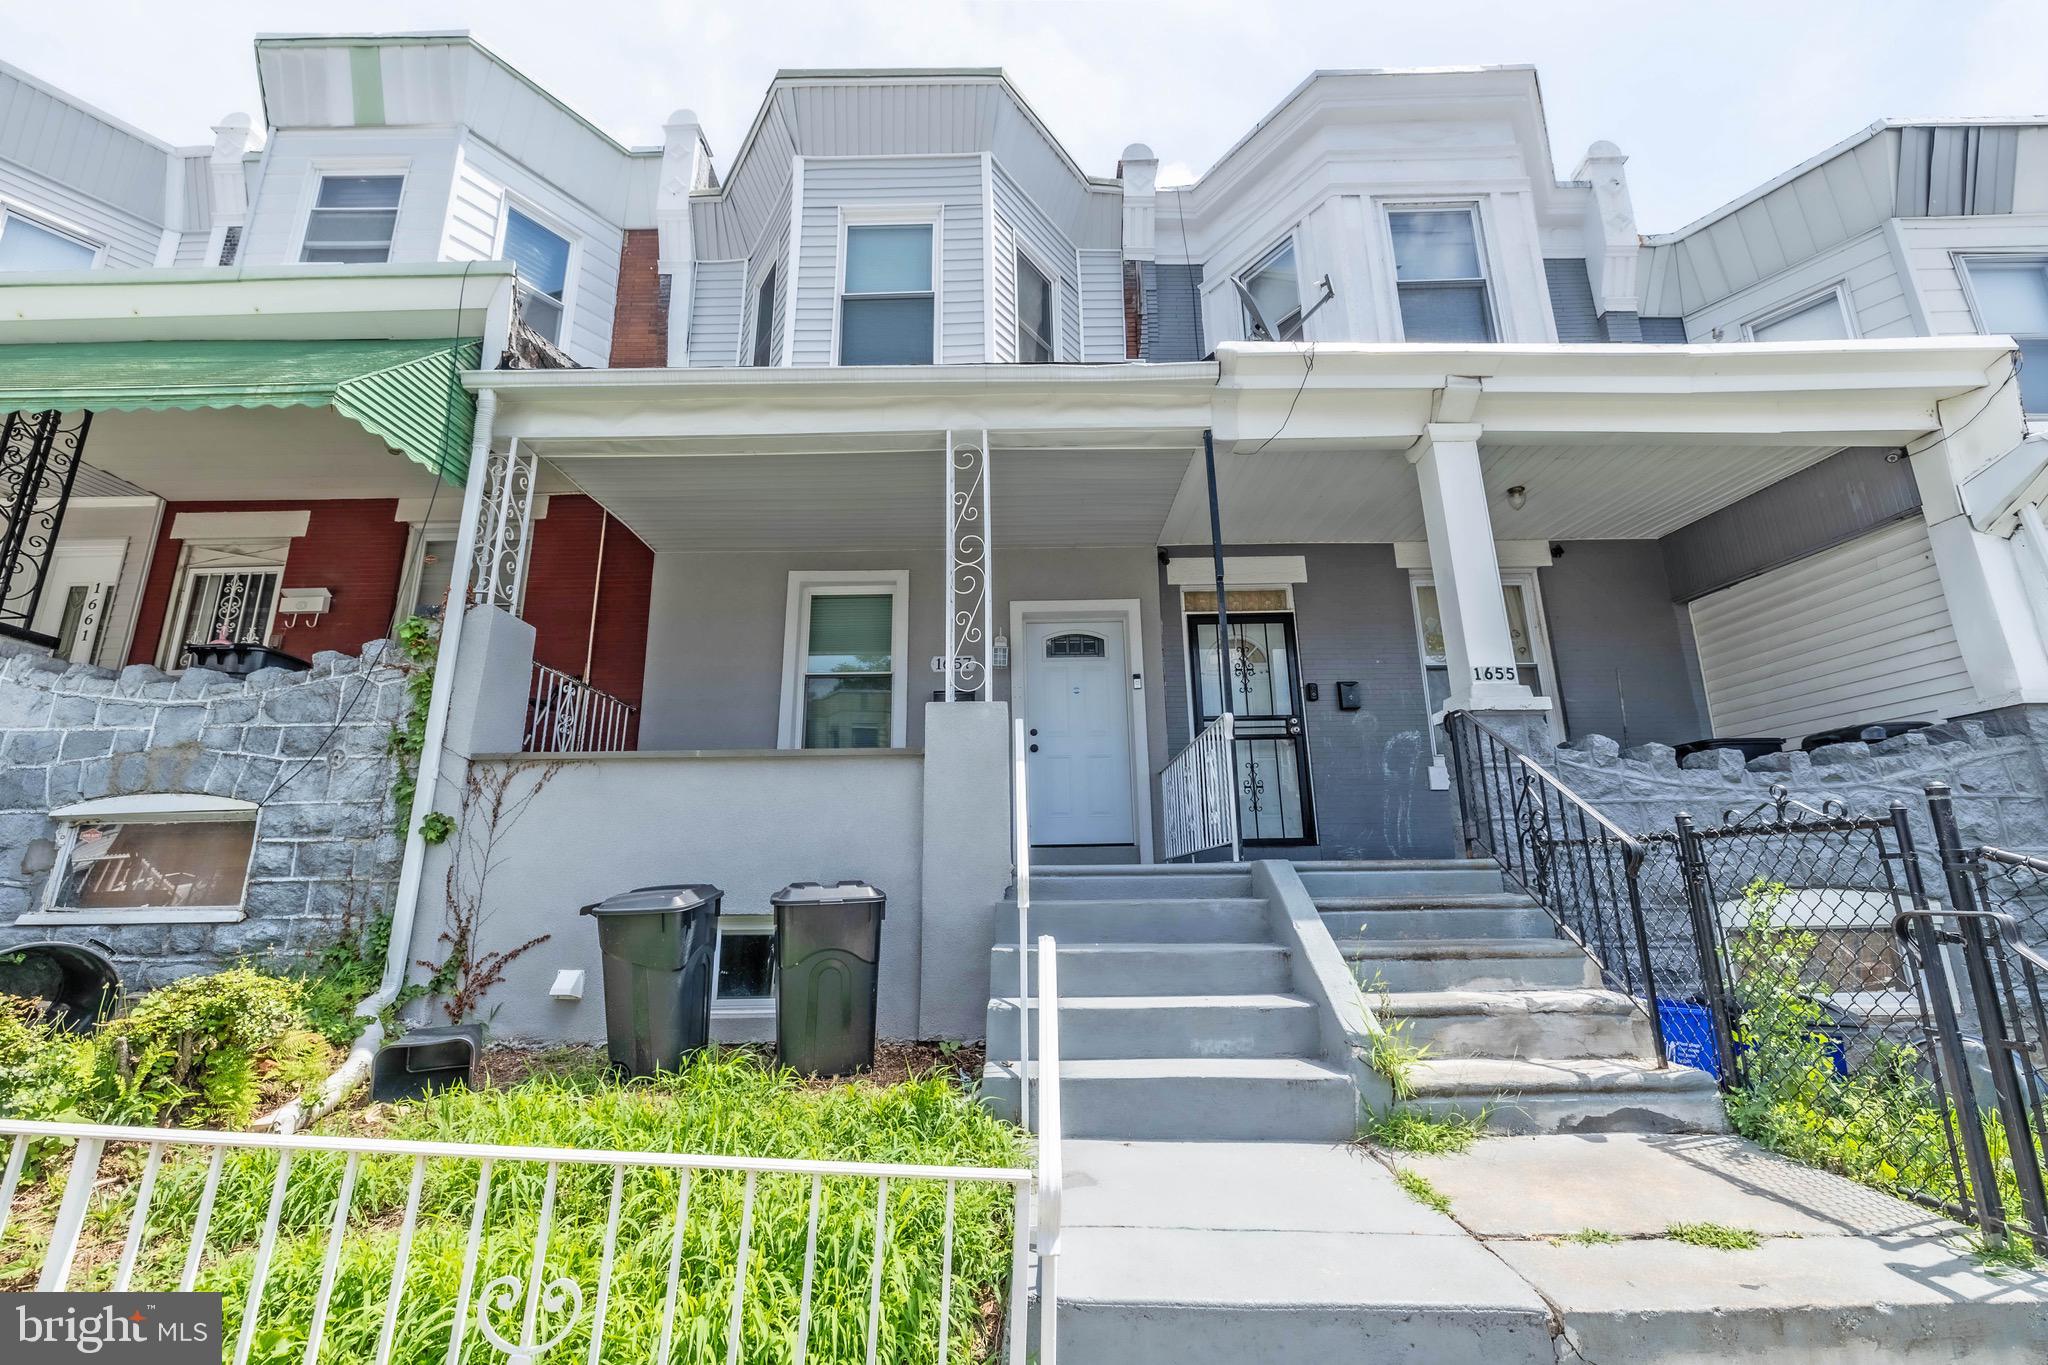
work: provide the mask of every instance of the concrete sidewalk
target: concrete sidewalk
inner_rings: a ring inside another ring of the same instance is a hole
[[[1786,1360],[2036,1362],[2048,1359],[2048,1276],[1986,1274],[1953,1239],[1960,1230],[1911,1206],[1768,1155],[1737,1138],[1633,1135],[1488,1138],[1460,1157],[1412,1157],[1337,1144],[1068,1141],[1065,1255],[1061,1271],[1061,1353],[1072,1363],[1343,1362],[1492,1365],[1722,1361],[1739,1352]],[[1672,1222],[1714,1222],[1763,1234],[1757,1250],[1720,1251],[1662,1239]],[[1452,1201],[1450,1218],[1419,1205],[1400,1189],[1389,1167],[1413,1168]],[[1588,1227],[1626,1240],[1584,1246],[1560,1240]]]

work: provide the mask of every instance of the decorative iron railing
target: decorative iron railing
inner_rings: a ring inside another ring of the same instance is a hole
[[[618,752],[632,748],[635,741],[634,725],[635,707],[560,670],[535,663],[522,748],[523,752],[556,753]]]
[[[1638,874],[1645,856],[1642,844],[1593,808],[1505,736],[1467,712],[1451,712],[1444,720],[1451,775],[1467,846],[1494,859],[1509,880],[1542,905],[1563,935],[1595,962],[1608,986],[1628,997],[1649,1022],[1659,1066],[1668,1065],[1649,936],[1639,895]]]
[[[1232,862],[1242,859],[1233,715],[1226,711],[1215,718],[1161,773],[1161,786],[1165,855],[1168,861],[1219,848],[1229,847]]]
[[[846,1361],[986,1359],[1004,1334],[1010,1365],[1025,1362],[1034,1212],[1039,1219],[1039,1258],[1058,1253],[1059,1177],[1057,1138],[1048,1133],[1039,1159],[1052,1161],[1048,1186],[1023,1169],[832,1162],[165,1129],[0,1120],[0,1141],[12,1139],[0,1185],[1,1268],[32,1276],[36,1290],[223,1291],[225,1359],[363,1360],[509,1362],[761,1358]],[[970,1254],[1000,1266],[1008,1221],[1006,1298],[980,1304],[957,1282]],[[1040,1293],[1040,1360],[1052,1361],[1055,1297]],[[1046,1046],[1057,1052],[1057,1020],[1048,995],[1041,1017]]]
[[[32,630],[88,435],[92,413],[79,411],[68,423],[63,411],[9,412],[0,417],[0,633],[52,648],[56,638]]]

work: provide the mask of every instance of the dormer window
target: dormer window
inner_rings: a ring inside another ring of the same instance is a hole
[[[9,211],[0,211],[0,272],[30,272],[92,269],[98,259],[99,249],[95,244]]]
[[[389,262],[394,237],[398,208],[405,176],[331,174],[321,176],[313,207],[308,217],[301,253],[302,262],[360,264]]]
[[[935,351],[935,309],[932,223],[849,224],[845,230],[838,362],[844,365],[932,364]]]
[[[1496,338],[1475,207],[1467,206],[1389,209],[1388,215],[1404,339],[1411,342],[1493,342]]]
[[[1807,341],[1848,339],[1853,336],[1839,288],[1832,288],[1817,297],[1806,299],[1746,324],[1749,339],[1762,342]]]
[[[1290,235],[1240,276],[1255,301],[1265,322],[1273,331],[1272,340],[1293,342],[1303,339],[1303,322],[1298,270],[1294,242]],[[1254,322],[1247,309],[1244,319],[1245,339],[1256,340]]]
[[[508,206],[502,254],[518,269],[516,289],[520,318],[526,325],[552,343],[561,342],[571,245],[567,238],[545,227],[518,209]]]
[[[1050,280],[1023,251],[1018,251],[1016,266],[1017,290],[1017,355],[1020,363],[1051,363],[1056,359],[1053,337],[1053,288]]]

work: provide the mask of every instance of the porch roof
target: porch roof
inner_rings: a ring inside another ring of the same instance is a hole
[[[247,408],[330,407],[412,461],[459,485],[465,479],[475,406],[457,376],[478,363],[480,343],[472,338],[429,340],[221,340],[70,342],[0,346],[0,411],[76,410],[147,411]]]

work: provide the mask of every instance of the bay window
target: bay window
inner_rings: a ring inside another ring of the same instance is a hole
[[[846,365],[932,364],[934,358],[935,306],[932,223],[849,224],[844,231],[843,284],[840,302],[838,363]]]
[[[1396,282],[1404,339],[1413,342],[1490,342],[1497,339],[1483,255],[1476,207],[1464,206],[1389,209],[1388,220],[1396,271]]]

